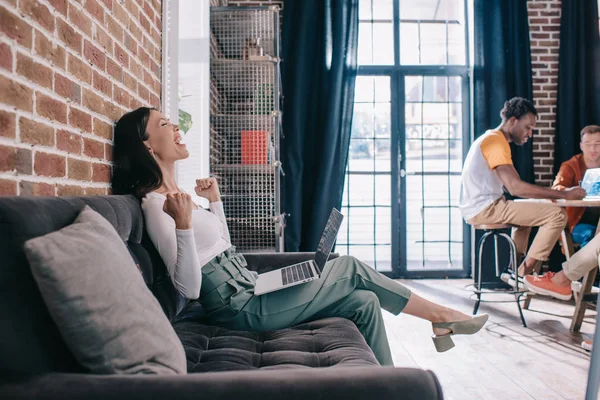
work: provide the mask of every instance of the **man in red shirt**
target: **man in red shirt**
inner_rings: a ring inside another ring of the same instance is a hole
[[[580,146],[582,153],[575,156],[562,164],[554,182],[552,188],[559,190],[564,190],[571,187],[579,186],[587,169],[600,167],[600,126],[596,125],[590,125],[583,128],[580,134],[581,138]],[[568,226],[573,238],[574,243],[584,246],[594,237],[600,215],[600,211],[596,208],[567,207]]]

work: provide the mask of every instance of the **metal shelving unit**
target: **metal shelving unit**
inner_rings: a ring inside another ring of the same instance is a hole
[[[282,172],[280,157],[281,111],[279,13],[279,6],[263,7],[211,7],[211,49],[210,164],[211,172],[219,181],[232,241],[239,251],[251,252],[268,251],[283,251],[283,233],[285,222],[280,203],[280,183]]]

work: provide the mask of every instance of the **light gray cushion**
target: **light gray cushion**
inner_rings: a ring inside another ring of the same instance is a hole
[[[156,299],[148,289],[127,248],[111,224],[87,205],[72,224],[58,231],[25,242],[25,253],[28,259],[35,279],[46,304],[67,345],[80,363],[94,373],[103,374],[181,374],[186,373],[186,359],[183,347]]]

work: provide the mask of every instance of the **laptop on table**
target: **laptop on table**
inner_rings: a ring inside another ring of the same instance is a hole
[[[298,285],[319,279],[333,247],[344,216],[337,209],[333,208],[331,212],[319,242],[319,244],[313,260],[299,263],[288,266],[259,275],[256,281],[254,291],[255,295],[260,295]]]
[[[587,192],[586,197],[582,200],[600,200],[600,168],[592,168],[586,170],[582,181],[580,186]]]

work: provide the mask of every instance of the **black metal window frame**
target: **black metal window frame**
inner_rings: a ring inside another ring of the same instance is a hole
[[[391,234],[392,254],[392,271],[379,271],[392,278],[464,278],[470,276],[471,266],[471,230],[463,221],[463,269],[428,270],[408,270],[406,260],[407,249],[406,238],[406,228],[407,224],[405,207],[406,189],[405,181],[400,172],[405,169],[406,137],[405,124],[405,78],[411,76],[460,77],[462,81],[461,89],[462,101],[462,152],[463,162],[471,144],[470,91],[470,63],[468,11],[468,1],[464,0],[465,48],[465,65],[402,65],[400,61],[401,50],[400,33],[400,22],[427,23],[447,23],[443,20],[400,20],[400,2],[406,0],[393,0],[393,19],[360,20],[361,22],[378,23],[392,23],[394,36],[394,65],[358,65],[358,76],[374,76],[389,77],[391,85],[390,91],[391,115],[391,171],[392,181],[391,200],[392,230]],[[353,172],[347,168],[346,175],[367,174],[375,176],[379,172]],[[348,235],[348,243],[343,244],[350,254],[354,245]],[[370,206],[353,206],[348,203],[348,209],[366,207],[379,207],[375,204]],[[448,40],[446,40],[446,54],[448,58]]]

